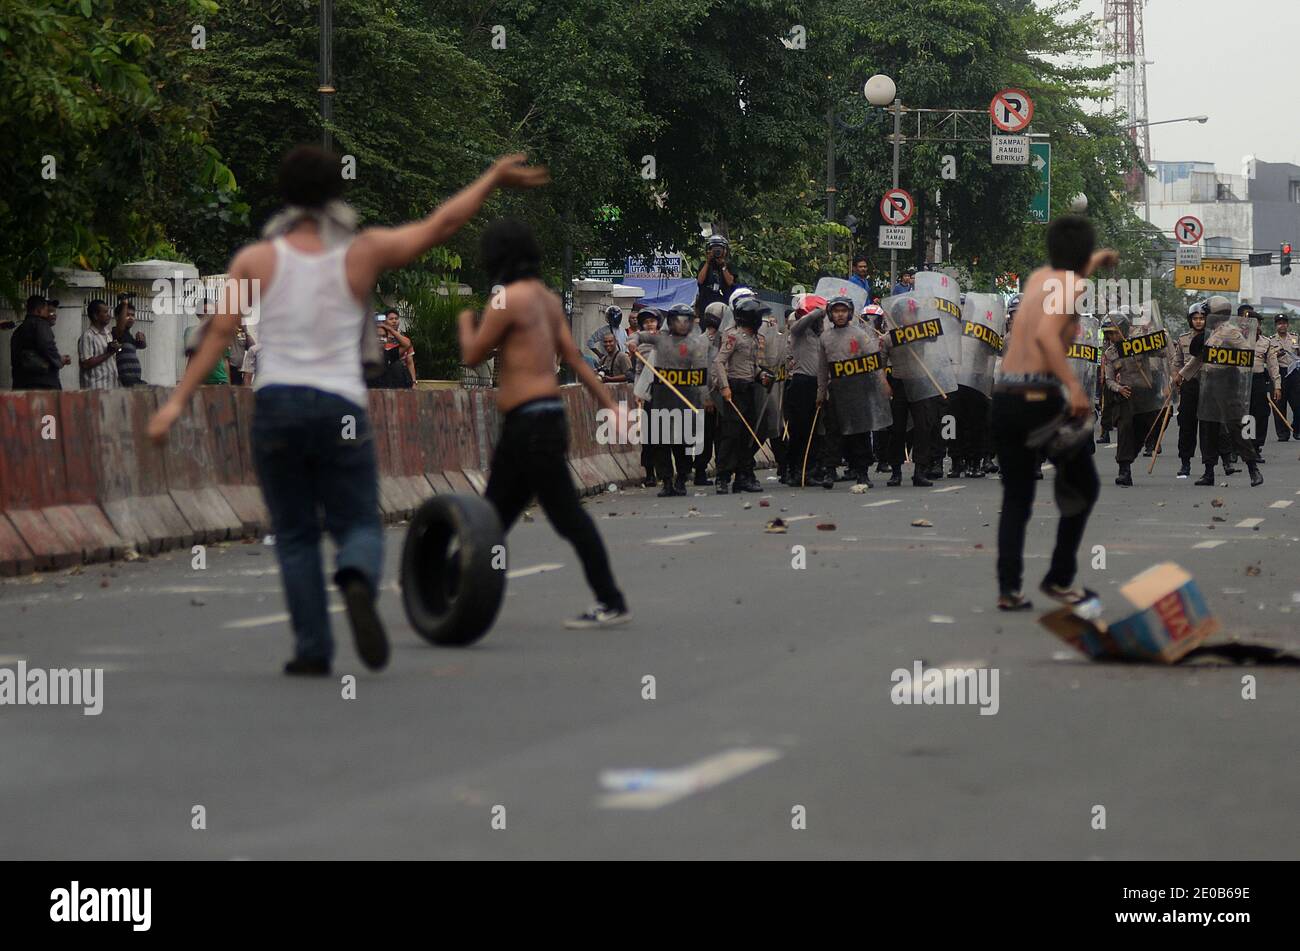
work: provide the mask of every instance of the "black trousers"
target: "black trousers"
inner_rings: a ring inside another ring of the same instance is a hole
[[[851,473],[861,479],[865,480],[869,474],[871,466],[874,460],[871,445],[871,433],[864,432],[845,435],[841,437],[844,454]]]
[[[1113,391],[1103,387],[1103,395],[1101,399],[1101,426],[1103,434],[1110,434],[1116,426],[1116,410],[1118,402],[1122,399]]]
[[[657,454],[654,446],[650,444],[646,435],[649,425],[650,415],[653,409],[652,400],[645,400],[641,406],[642,414],[642,442],[640,452],[640,463],[649,479],[656,479],[657,461]]]
[[[700,453],[693,460],[695,479],[701,480],[707,477],[707,466],[714,453],[718,414],[716,410],[711,411],[706,409],[704,413],[704,438]]]
[[[1199,427],[1197,415],[1199,396],[1199,381],[1194,378],[1183,383],[1180,389],[1180,401],[1177,417],[1179,430],[1178,443],[1178,453],[1180,460],[1187,461],[1195,457]]]
[[[791,473],[799,477],[803,471],[806,453],[809,469],[816,469],[819,460],[814,451],[816,447],[810,445],[816,408],[817,382],[815,377],[796,373],[785,383],[784,407],[789,425],[789,442],[791,457]]]
[[[955,463],[961,466],[977,466],[981,461],[988,438],[988,425],[991,400],[978,390],[961,386],[954,397],[956,423],[955,448],[950,451]]]
[[[1118,442],[1116,456],[1117,463],[1121,465],[1130,464],[1135,460],[1142,449],[1147,435],[1158,415],[1156,410],[1134,413],[1131,399],[1116,397],[1115,415],[1118,428]]]
[[[1282,377],[1282,399],[1277,406],[1284,419],[1279,419],[1275,416],[1276,433],[1279,441],[1287,441],[1291,438],[1292,432],[1284,422],[1285,417],[1290,416],[1289,425],[1294,428],[1300,423],[1300,369]]]
[[[844,439],[840,431],[840,424],[833,400],[828,400],[822,407],[817,426],[818,431],[815,437],[814,453],[819,463],[819,471],[833,469],[839,466],[844,459],[845,454]]]
[[[751,381],[735,380],[729,383],[735,410],[723,400],[717,411],[721,414],[719,424],[717,472],[720,482],[734,475],[754,476],[754,454],[757,448],[750,430],[736,413],[737,408],[752,428],[757,416],[758,395],[763,389]]]
[[[907,435],[907,421],[910,415],[912,423],[912,458],[917,471],[923,472],[933,464],[932,437],[939,414],[939,405],[945,401],[939,396],[930,397],[916,402],[908,402],[906,390],[908,385],[894,377],[892,384],[894,393],[891,405],[893,416],[889,461],[892,467],[897,468],[903,464],[905,443]]]
[[[1201,420],[1199,430],[1202,461],[1205,466],[1214,466],[1221,458],[1226,465],[1228,453],[1237,453],[1243,462],[1251,463],[1257,461],[1258,457],[1254,443],[1243,437],[1240,423],[1228,424]]]
[[[534,403],[518,407],[506,414],[493,456],[485,497],[496,509],[504,531],[508,531],[529,502],[536,497],[556,532],[572,544],[581,560],[586,580],[600,602],[608,608],[625,609],[625,601],[614,580],[605,547],[594,522],[580,504],[567,464],[567,425],[562,407],[521,413]]]
[[[659,477],[666,483],[674,479],[678,482],[683,482],[691,472],[692,466],[692,460],[688,460],[686,444],[660,444],[653,447],[655,455],[655,467]]]
[[[1064,398],[1053,393],[1045,400],[1029,401],[1017,393],[995,392],[992,401],[992,429],[1002,481],[1003,500],[998,529],[997,575],[1000,592],[1004,594],[1020,592],[1023,580],[1023,552],[1027,525],[1033,508],[1040,453],[1024,444],[1029,433],[1053,419],[1063,408]],[[1054,549],[1045,582],[1065,586],[1072,584],[1077,571],[1077,555],[1091,510],[1099,494],[1100,483],[1091,453],[1081,451],[1068,458],[1055,459],[1054,495],[1060,513]]]
[[[1262,449],[1266,440],[1270,419],[1275,418],[1269,404],[1272,393],[1272,383],[1268,372],[1252,374],[1249,414],[1255,419],[1255,432],[1254,445],[1257,451]]]

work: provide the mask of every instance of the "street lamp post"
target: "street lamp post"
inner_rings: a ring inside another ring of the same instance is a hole
[[[900,162],[900,154],[902,139],[901,123],[903,110],[901,101],[898,97],[896,84],[889,76],[878,74],[868,79],[863,88],[863,94],[870,104],[879,107],[887,107],[894,113],[893,146],[893,160],[892,183],[894,188],[899,188]],[[890,294],[897,282],[897,249],[891,249]]]
[[[333,149],[333,139],[330,127],[333,118],[332,105],[332,97],[335,91],[333,84],[332,53],[332,12],[333,0],[322,0],[319,13],[320,51],[319,78],[319,87],[322,136],[322,147],[328,151]]]
[[[1174,119],[1143,123],[1129,125],[1125,130],[1130,132],[1139,128],[1148,128],[1159,125],[1186,122],[1195,122],[1199,124],[1204,124],[1209,121],[1209,117],[1204,115],[1184,117]],[[1150,175],[1144,171],[1144,190],[1145,222],[1149,225],[1151,221],[1150,210],[1149,180]]]

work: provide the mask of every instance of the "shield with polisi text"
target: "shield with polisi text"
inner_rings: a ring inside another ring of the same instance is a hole
[[[1132,380],[1130,401],[1134,413],[1155,412],[1163,407],[1170,392],[1171,378],[1169,370],[1172,345],[1168,331],[1163,325],[1158,306],[1150,301],[1139,312],[1116,322],[1122,333],[1117,347],[1119,364],[1130,364],[1133,371],[1127,378]]]
[[[939,314],[944,326],[944,333],[941,339],[944,344],[955,375],[961,365],[962,353],[962,310],[960,285],[955,275],[942,271],[922,271],[915,274],[914,287],[918,298]]]
[[[1067,359],[1071,369],[1087,394],[1090,403],[1095,399],[1097,386],[1097,372],[1103,347],[1101,340],[1100,322],[1095,316],[1085,314],[1079,316],[1074,339],[1067,348]]]
[[[1000,294],[967,293],[962,311],[961,358],[957,376],[958,383],[991,397],[995,364],[1004,348],[1006,314],[1004,299]]]
[[[922,298],[914,291],[885,298],[882,303],[885,314],[885,327],[891,343],[889,359],[892,377],[904,382],[908,401],[913,402],[957,391],[955,367],[943,337],[957,323],[948,316],[947,320],[934,305],[934,296]]]
[[[873,330],[864,328],[855,320],[842,328],[827,325],[820,338],[823,367],[820,371],[824,376],[842,435],[872,432],[886,428],[892,424],[892,414],[885,381],[886,355],[882,349],[880,336]]]
[[[1239,427],[1249,411],[1255,345],[1257,341],[1259,321],[1253,316],[1207,315],[1204,342],[1201,355],[1202,367],[1198,375],[1200,381],[1197,414],[1199,420]]]

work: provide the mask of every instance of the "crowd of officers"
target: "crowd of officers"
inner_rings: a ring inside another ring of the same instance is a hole
[[[1296,420],[1300,418],[1300,347],[1285,315],[1274,317],[1274,335],[1265,335],[1253,306],[1244,303],[1236,309],[1237,320],[1231,322],[1232,304],[1220,295],[1194,305],[1188,316],[1189,328],[1164,353],[1168,381],[1161,406],[1134,404],[1134,391],[1150,385],[1149,374],[1143,375],[1144,362],[1119,356],[1125,327],[1123,314],[1110,316],[1101,323],[1106,345],[1101,356],[1100,442],[1109,442],[1112,428],[1116,433],[1117,485],[1132,486],[1131,465],[1141,451],[1147,458],[1155,454],[1160,433],[1176,413],[1177,427],[1178,478],[1188,478],[1199,445],[1203,472],[1196,485],[1215,485],[1215,467],[1221,463],[1226,476],[1238,473],[1237,463],[1245,463],[1253,485],[1262,485],[1263,448],[1271,425],[1280,443],[1290,440]],[[1253,332],[1249,387],[1242,385],[1231,400],[1216,393],[1217,412],[1205,412],[1200,389],[1206,372],[1203,356],[1207,347],[1224,344],[1245,349],[1246,337],[1242,327]],[[1207,319],[1214,325],[1207,334]]]
[[[755,456],[762,447],[770,447],[781,483],[830,489],[839,481],[871,486],[870,470],[889,473],[888,485],[902,484],[904,463],[912,462],[912,484],[923,488],[944,477],[942,461],[946,452],[953,460],[949,476],[979,478],[997,471],[984,419],[956,429],[963,434],[980,433],[977,442],[941,439],[939,398],[908,402],[904,382],[892,376],[890,339],[881,331],[884,313],[876,304],[859,312],[848,297],[823,298],[807,294],[780,327],[772,306],[747,288],[736,288],[728,305],[711,303],[700,321],[690,305],[640,309],[631,330],[622,333],[625,351],[617,345],[624,314],[617,306],[606,310],[607,327],[595,332],[587,346],[600,356],[596,370],[608,382],[636,381],[643,412],[703,410],[702,440],[692,447],[683,437],[650,441],[643,434],[642,457],[646,486],[662,485],[660,496],[686,495],[686,485],[713,486],[718,494],[762,491],[755,475]],[[862,375],[860,388],[835,390],[844,367]],[[708,477],[709,461],[715,461],[716,479]]]
[[[607,324],[587,342],[604,380],[635,382],[642,410],[703,411],[702,440],[642,433],[642,459],[646,486],[662,485],[660,496],[686,495],[686,485],[713,486],[718,494],[762,491],[755,475],[755,454],[769,446],[783,485],[831,488],[839,481],[872,487],[871,471],[888,473],[888,486],[902,485],[904,464],[912,463],[911,484],[924,488],[945,477],[943,459],[949,457],[948,478],[981,478],[998,472],[988,427],[988,397],[964,386],[941,396],[906,391],[919,382],[894,372],[897,359],[881,307],[872,303],[860,309],[847,297],[804,296],[788,314],[737,284],[726,263],[724,239],[714,239],[700,282],[713,281],[707,305],[641,309],[626,332],[620,308],[607,308]],[[1262,447],[1271,424],[1281,442],[1290,439],[1300,406],[1300,354],[1286,316],[1275,318],[1274,335],[1256,334],[1247,411],[1254,425],[1234,425],[1198,409],[1204,349],[1220,342],[1205,332],[1207,314],[1215,324],[1231,311],[1227,299],[1215,296],[1191,309],[1189,331],[1145,361],[1120,356],[1131,317],[1123,311],[1100,320],[1103,342],[1096,370],[1096,410],[1102,424],[1098,444],[1117,436],[1117,485],[1132,485],[1132,463],[1141,452],[1150,457],[1175,413],[1178,427],[1179,478],[1187,478],[1199,443],[1204,471],[1197,485],[1214,485],[1214,467],[1221,462],[1229,476],[1244,462],[1255,486],[1261,483]],[[1156,404],[1141,403],[1134,391],[1151,387],[1152,358],[1164,363]],[[1010,338],[1019,297],[1008,302],[1004,338]],[[1256,315],[1250,305],[1240,306],[1233,327]],[[716,480],[707,476],[710,460],[716,461]],[[845,370],[858,378],[844,382]]]

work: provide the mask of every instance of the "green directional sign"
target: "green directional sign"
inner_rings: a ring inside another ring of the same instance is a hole
[[[1030,146],[1030,166],[1039,174],[1040,180],[1039,187],[1032,200],[1029,209],[1029,221],[1037,223],[1046,223],[1050,217],[1051,171],[1051,144],[1046,142],[1033,142]]]

